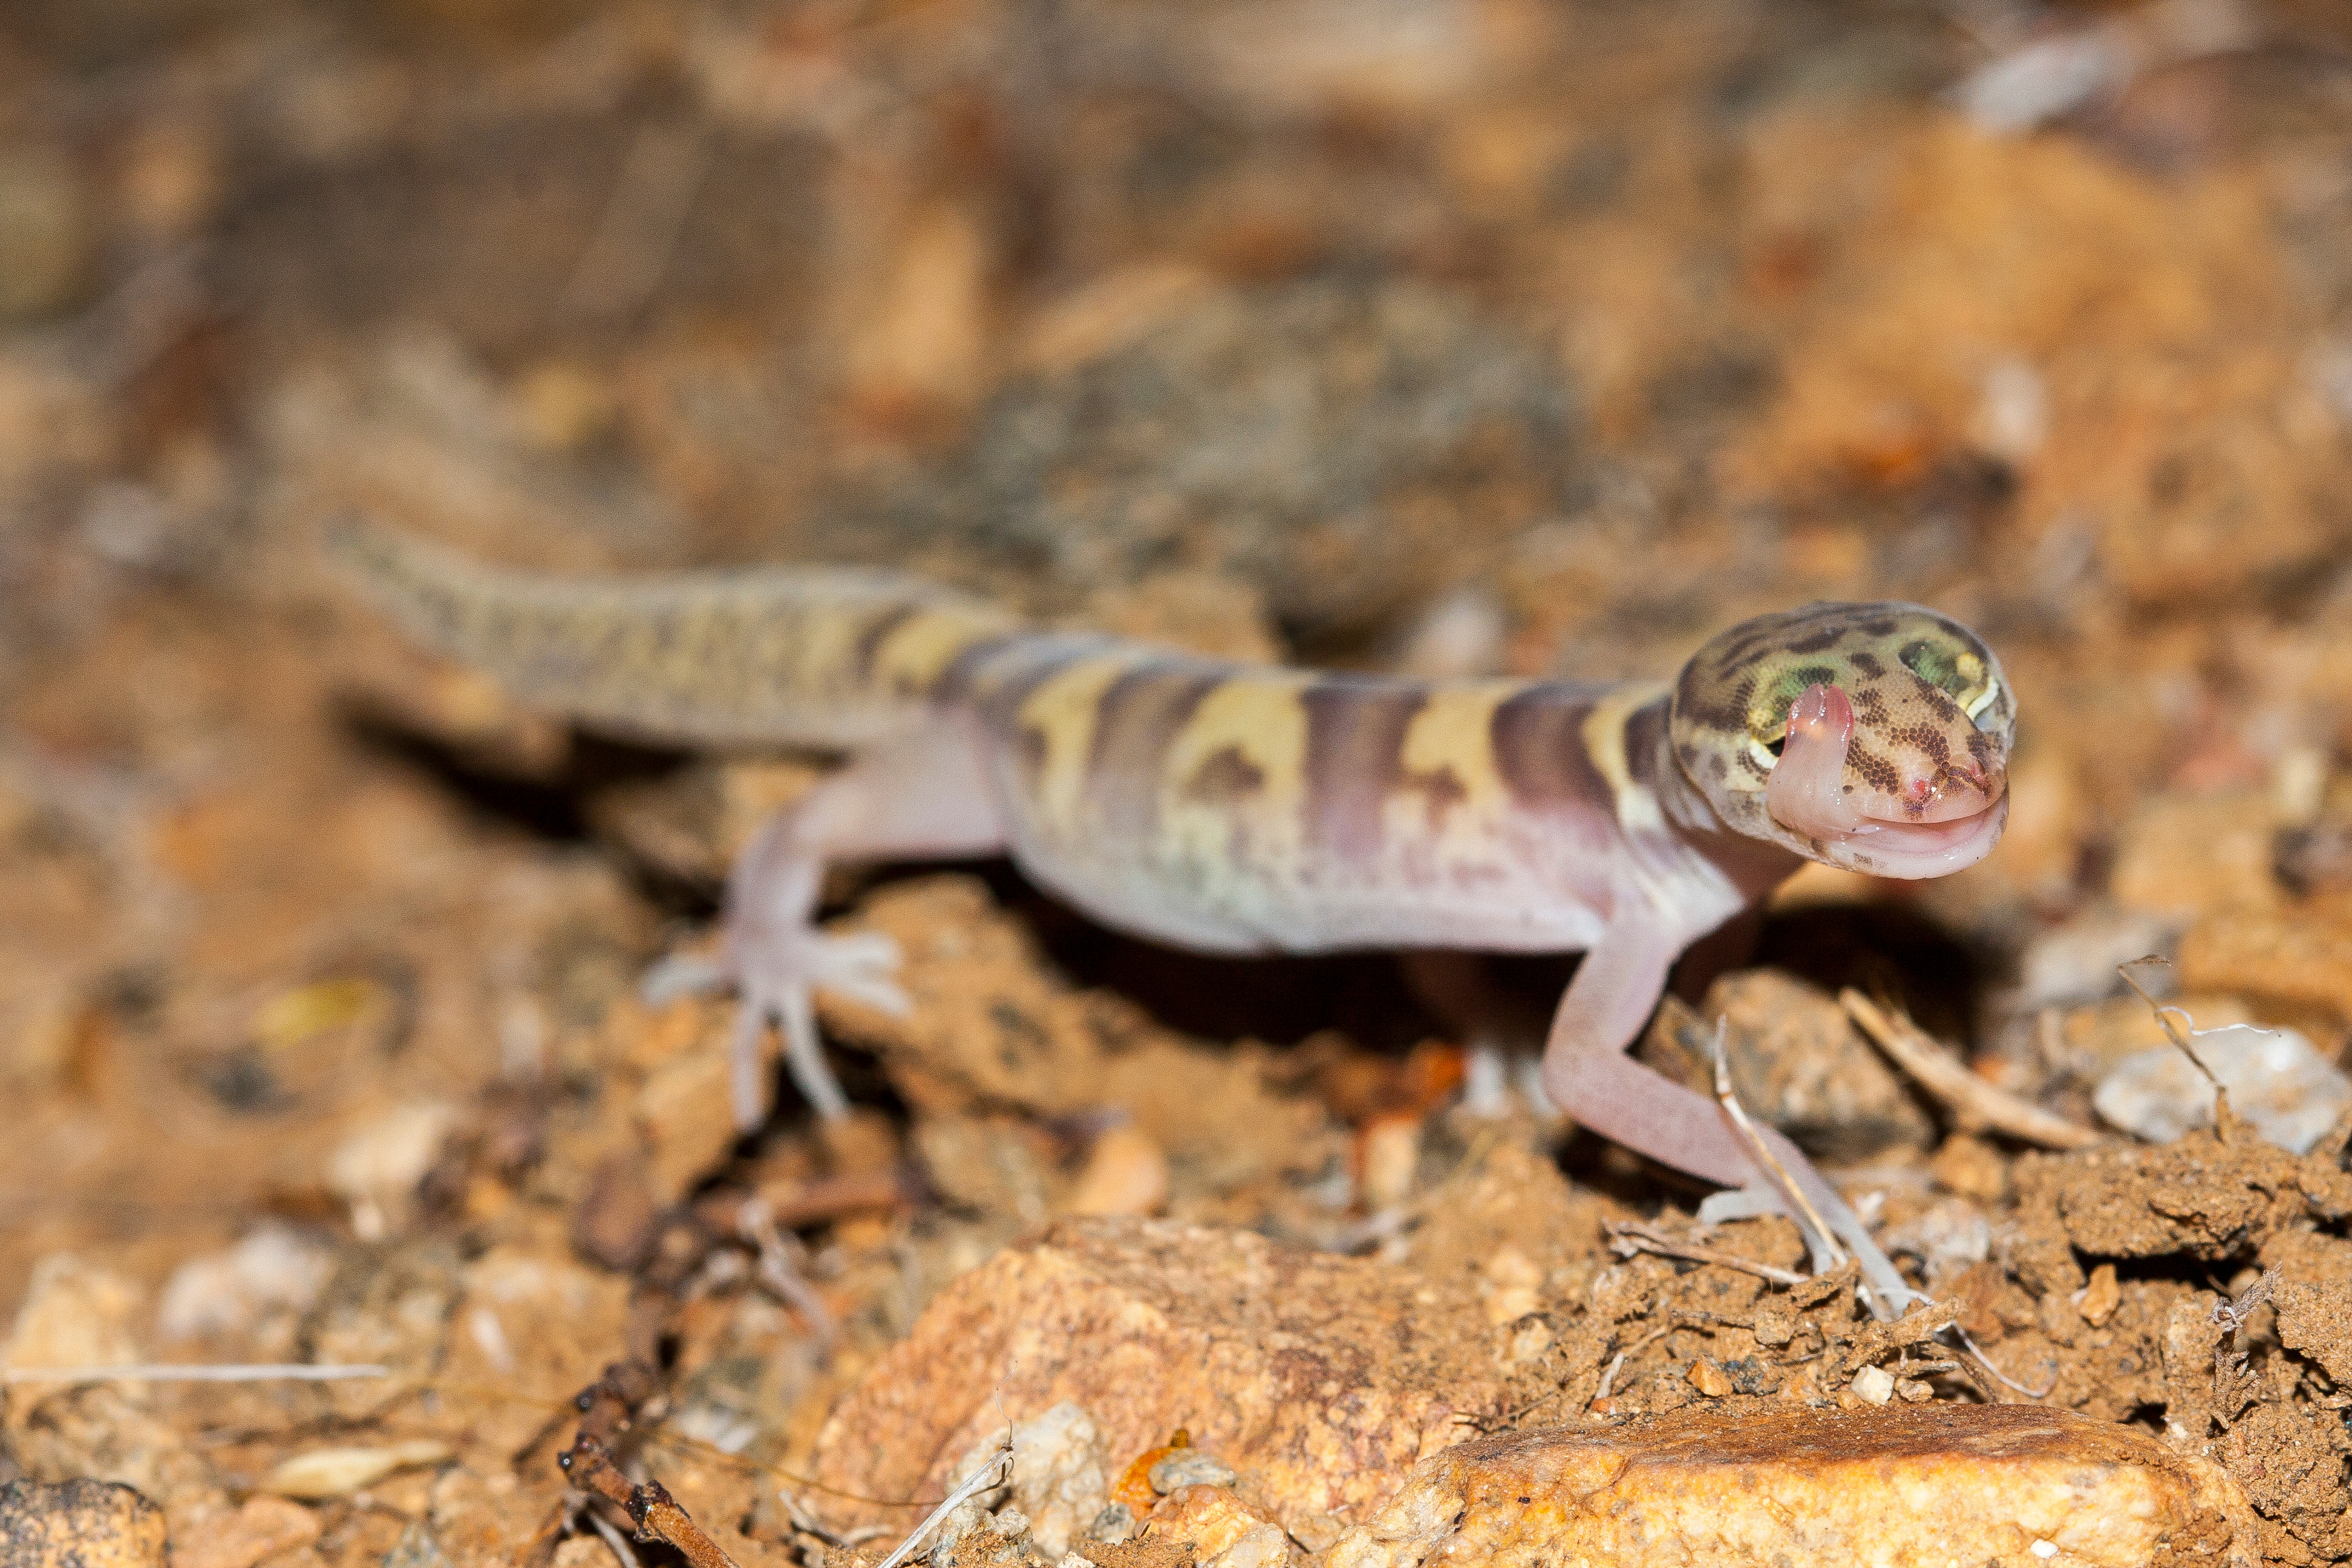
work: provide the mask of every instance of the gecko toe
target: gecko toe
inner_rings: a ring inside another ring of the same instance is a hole
[[[639,996],[646,1006],[658,1008],[684,996],[710,994],[732,984],[734,976],[730,967],[717,960],[698,954],[673,953],[658,961],[647,969],[639,984]]]
[[[809,942],[803,961],[806,976],[811,985],[895,1016],[902,1016],[911,1010],[911,1003],[894,978],[902,960],[897,942],[879,932],[856,932],[816,937]]]

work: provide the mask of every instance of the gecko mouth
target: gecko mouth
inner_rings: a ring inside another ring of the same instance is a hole
[[[1923,813],[1891,818],[1868,813],[1851,799],[1844,780],[1845,759],[1853,726],[1852,704],[1835,687],[1818,685],[1809,689],[1790,709],[1787,739],[1766,791],[1768,812],[1781,826],[1807,840],[1817,858],[1843,867],[1892,879],[1937,877],[1972,865],[1992,848],[2005,822],[2008,804],[2001,770],[1990,770],[1982,787],[1965,782],[1948,788]]]

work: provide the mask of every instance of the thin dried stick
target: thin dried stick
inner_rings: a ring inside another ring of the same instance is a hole
[[[651,1366],[634,1361],[609,1365],[603,1377],[577,1398],[582,1416],[574,1444],[558,1458],[558,1464],[575,1486],[618,1504],[628,1512],[640,1540],[661,1540],[677,1549],[693,1568],[738,1568],[733,1561],[656,1479],[632,1486],[613,1456],[612,1444],[632,1426],[635,1411],[656,1393],[660,1384]]]
[[[136,1363],[117,1365],[9,1368],[0,1371],[0,1381],[8,1384],[40,1382],[90,1383],[115,1382],[180,1382],[241,1383],[269,1381],[331,1381],[385,1377],[391,1374],[387,1366],[373,1363],[342,1364],[278,1363],[223,1364]]]
[[[1845,1012],[1886,1054],[1927,1090],[1967,1121],[2021,1140],[2055,1149],[2080,1149],[2102,1142],[2100,1133],[2045,1110],[1980,1079],[1953,1055],[1899,1012],[1890,1015],[1858,991],[1847,987],[1838,997]]]
[[[1811,1227],[1806,1240],[1816,1262],[1826,1257],[1832,1269],[1848,1261],[1847,1255],[1833,1231],[1750,1120],[1734,1090],[1728,1071],[1727,1046],[1727,1018],[1718,1017],[1713,1047],[1715,1094],[1738,1131],[1748,1141],[1761,1168],[1772,1179],[1800,1226]],[[1818,1246],[1813,1245],[1813,1237],[1821,1238]]]
[[[1643,1252],[1695,1262],[1728,1268],[1784,1285],[1803,1284],[1810,1277],[1694,1243],[1685,1243],[1662,1235],[1645,1226],[1629,1222],[1608,1226],[1612,1248],[1625,1258]]]
[[[604,1539],[623,1568],[640,1568],[640,1563],[630,1543],[618,1529],[592,1509],[583,1510],[591,1524]]]
[[[1964,1327],[1956,1321],[1948,1326],[1958,1338],[1969,1353],[1987,1373],[2004,1386],[2031,1399],[2039,1400],[2048,1395],[2058,1384],[2056,1376],[2038,1391],[2012,1380],[2000,1371],[1985,1353]]]
[[[2159,955],[2151,954],[2116,966],[2118,975],[2149,1008],[2168,1039],[2189,1060],[2218,1095],[2225,1092],[2219,1080],[2196,1052],[2187,1036],[2173,1023],[2169,1015],[2178,1014],[2187,1024],[2191,1034],[2195,1028],[2193,1017],[2183,1008],[2159,1004],[2130,972],[2137,966],[2151,964],[2169,968],[2169,962]]]
[[[955,1487],[940,1503],[877,1568],[898,1568],[929,1535],[957,1506],[974,1495],[999,1484],[1002,1475],[1007,1472],[1013,1454],[1010,1426],[1003,1440],[987,1459]]]

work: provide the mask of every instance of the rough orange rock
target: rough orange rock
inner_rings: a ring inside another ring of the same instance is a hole
[[[1256,1235],[1133,1219],[1068,1219],[965,1275],[942,1294],[835,1408],[819,1438],[815,1479],[833,1496],[893,1498],[942,1495],[957,1460],[978,1441],[1068,1400],[1093,1415],[1104,1453],[1124,1457],[1160,1446],[1176,1428],[1239,1472],[1238,1491],[1282,1521],[1336,1513],[1361,1520],[1386,1500],[1415,1461],[1475,1434],[1463,1416],[1494,1420],[1508,1404],[1495,1350],[1500,1337],[1467,1289],[1360,1259],[1283,1248]]]
[[[56,1486],[20,1480],[0,1487],[0,1568],[152,1568],[168,1562],[166,1519],[163,1511],[131,1486],[77,1479]]]
[[[1331,1548],[1326,1568],[1404,1568],[1540,1563],[1551,1568],[1645,1563],[1696,1568],[1792,1562],[1826,1568],[1847,1564],[1958,1563],[2023,1568],[2208,1563],[2250,1568],[2259,1561],[2254,1516],[2234,1483],[2211,1461],[2175,1451],[2147,1434],[2061,1411],[2020,1405],[1899,1405],[1860,1413],[1801,1411],[1727,1416],[1705,1412],[1619,1431],[1536,1430],[1466,1444],[1423,1462],[1388,1508]]]

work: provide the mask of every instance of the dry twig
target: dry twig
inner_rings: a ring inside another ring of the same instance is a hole
[[[1622,1258],[1643,1253],[1727,1268],[1785,1285],[1802,1285],[1810,1277],[1700,1245],[1678,1240],[1639,1223],[1628,1222],[1608,1225],[1611,1248]]]
[[[1839,1001],[1851,1018],[1901,1068],[1932,1095],[1958,1113],[1962,1121],[2052,1149],[2079,1149],[2102,1142],[2100,1133],[2045,1110],[1980,1079],[1954,1056],[1900,1013],[1889,1014],[1859,992],[1849,987],[1840,993]]]
[[[63,1382],[67,1383],[155,1382],[245,1383],[268,1381],[333,1381],[389,1377],[389,1368],[374,1363],[341,1364],[281,1363],[219,1364],[134,1363],[131,1364],[0,1369],[0,1383]]]
[[[1790,1213],[1806,1231],[1806,1239],[1815,1265],[1835,1269],[1849,1258],[1831,1226],[1748,1116],[1732,1086],[1727,1062],[1727,1019],[1718,1017],[1713,1046],[1714,1085],[1717,1098],[1740,1134],[1748,1142],[1758,1160],[1758,1167],[1772,1180]]]
[[[612,1447],[632,1426],[636,1410],[659,1391],[658,1375],[644,1362],[634,1360],[608,1366],[603,1377],[577,1397],[582,1420],[573,1445],[558,1457],[558,1464],[575,1487],[616,1504],[627,1512],[641,1541],[660,1540],[676,1549],[693,1568],[737,1568],[732,1560],[656,1479],[634,1486],[620,1468]],[[551,1562],[559,1532],[542,1530],[527,1560],[538,1563]]]
[[[1004,1439],[987,1459],[950,1490],[935,1510],[909,1533],[877,1568],[898,1568],[954,1509],[968,1499],[1000,1483],[1008,1471],[1013,1456],[1011,1428],[1008,1424]]]

